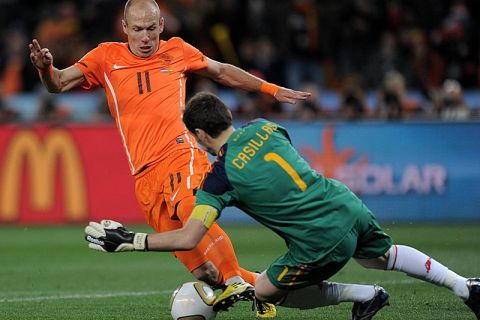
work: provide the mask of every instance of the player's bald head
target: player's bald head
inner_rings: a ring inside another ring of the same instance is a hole
[[[136,15],[156,15],[160,20],[160,8],[155,0],[128,0],[125,5],[124,12],[124,19],[128,24],[128,17],[133,14]]]
[[[125,6],[124,14],[124,18],[122,21],[123,30],[127,36],[130,51],[137,56],[142,57],[149,57],[155,53],[158,49],[160,41],[159,38],[164,28],[164,20],[160,15],[160,10],[155,0],[128,0]]]

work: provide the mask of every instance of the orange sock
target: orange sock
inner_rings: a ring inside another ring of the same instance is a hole
[[[207,257],[216,267],[219,271],[220,275],[218,280],[220,284],[224,284],[226,280],[235,276],[240,276],[247,282],[253,285],[256,278],[256,274],[247,270],[240,268],[233,246],[229,237],[224,230],[219,227],[217,223],[214,223],[201,241],[208,244],[201,247],[204,247],[204,253]],[[195,197],[188,197],[181,201],[177,208],[179,218],[185,223],[193,209],[195,201]],[[205,241],[207,239],[210,241]]]
[[[240,267],[241,277],[247,282],[254,286],[255,286],[256,279],[258,275],[255,273],[247,270]]]
[[[248,282],[243,276],[242,271],[243,269],[240,268],[235,253],[233,246],[227,234],[215,223],[209,230],[206,236],[211,237],[213,245],[207,254],[207,256],[212,262],[219,270],[222,275],[224,281],[232,277],[236,276],[240,276]],[[245,270],[245,274],[249,272]]]

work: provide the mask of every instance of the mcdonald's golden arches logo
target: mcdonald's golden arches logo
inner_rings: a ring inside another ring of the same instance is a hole
[[[36,212],[47,212],[53,209],[56,196],[55,191],[55,178],[57,163],[62,166],[61,177],[61,182],[63,186],[64,205],[65,216],[68,221],[77,221],[84,220],[87,216],[87,203],[86,186],[83,167],[77,147],[71,136],[65,129],[51,129],[42,140],[33,130],[20,130],[16,132],[9,142],[0,167],[0,220],[7,221],[15,221],[19,216],[22,176],[24,162],[28,178],[30,199],[29,204],[31,209]]]

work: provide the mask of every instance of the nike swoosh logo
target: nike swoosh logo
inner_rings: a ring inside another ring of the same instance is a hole
[[[113,68],[116,69],[126,68],[127,66],[120,65],[115,64],[114,63]]]
[[[174,200],[177,195],[179,191],[179,189],[170,197],[170,201],[174,201]]]

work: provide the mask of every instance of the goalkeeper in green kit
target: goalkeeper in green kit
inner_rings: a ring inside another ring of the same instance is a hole
[[[463,278],[432,258],[413,248],[402,245],[394,245],[392,239],[382,230],[374,216],[364,203],[343,184],[335,180],[327,178],[314,171],[292,146],[287,131],[275,123],[262,119],[253,120],[237,130],[232,125],[231,113],[221,100],[209,93],[199,93],[188,102],[183,118],[187,128],[207,151],[218,156],[197,192],[196,205],[191,217],[182,229],[150,235],[130,233],[117,223],[114,228],[94,223],[85,230],[92,249],[111,251],[120,250],[151,250],[158,251],[187,250],[194,247],[226,206],[236,206],[284,239],[288,249],[286,253],[275,260],[257,279],[255,285],[255,300],[257,316],[263,318],[275,316],[270,303],[289,308],[309,309],[346,302],[353,302],[352,319],[371,319],[380,309],[388,304],[389,296],[385,289],[376,285],[343,284],[327,281],[335,274],[353,257],[362,267],[400,271],[412,276],[447,288],[463,300],[480,320],[480,278]],[[223,294],[216,299],[217,308],[226,309],[239,299],[234,295]]]

